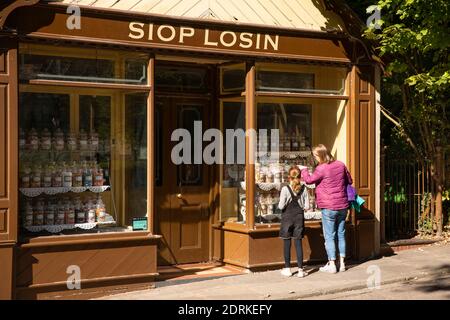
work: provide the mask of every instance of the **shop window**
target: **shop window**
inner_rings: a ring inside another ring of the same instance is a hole
[[[256,81],[256,91],[277,92],[304,93],[308,93],[332,95],[345,95],[346,86],[345,86],[348,69],[340,67],[317,66],[287,65],[263,64],[257,64]]]
[[[147,94],[126,94],[118,96],[110,89],[99,94],[95,90],[62,88],[53,92],[45,87],[35,86],[27,91],[27,87],[21,89],[19,97],[19,167],[20,195],[19,199],[21,236],[91,233],[126,230],[131,228],[134,220],[147,217]]]
[[[221,82],[221,94],[234,93],[239,93],[245,90],[245,78],[246,74],[245,69],[245,64],[238,64],[234,65],[224,66],[220,68]]]
[[[190,92],[188,93],[197,92],[197,93],[204,92],[209,92],[210,89],[208,83],[211,81],[208,78],[208,70],[204,68],[172,67],[165,66],[156,66],[155,75],[155,85],[157,90],[176,92]]]
[[[134,85],[142,85],[147,83],[147,75],[146,73],[147,65],[145,61],[135,60],[127,60],[123,68],[120,61],[106,58],[93,58],[36,54],[24,53],[20,55],[19,73],[20,81],[25,83],[31,80],[46,80],[65,81],[88,82],[111,83],[118,83]],[[125,73],[121,74],[118,70],[125,68]]]
[[[246,197],[245,196],[245,164],[239,159],[245,156],[245,142],[243,143],[236,138],[232,141],[228,141],[226,133],[226,129],[237,130],[245,130],[245,102],[233,102],[229,101],[222,102],[221,111],[221,126],[224,142],[224,146],[223,155],[224,163],[221,167],[220,180],[220,217],[222,221],[230,221],[244,223],[246,219],[245,208]],[[227,147],[232,145],[233,157],[227,155]],[[244,152],[240,156],[239,152]],[[227,158],[232,161],[227,162]]]
[[[257,161],[255,167],[256,196],[255,201],[255,223],[279,223],[281,218],[281,213],[278,207],[280,190],[283,186],[288,184],[288,171],[292,166],[303,165],[308,167],[312,173],[316,165],[311,150],[312,146],[321,143],[329,147],[334,157],[345,163],[346,142],[345,129],[345,101],[332,101],[325,99],[304,99],[282,100],[273,98],[257,102],[257,128],[259,133],[261,129],[267,129],[267,139],[258,139]],[[306,219],[320,219],[320,211],[315,202],[314,193],[314,185],[305,185],[309,198],[308,209],[305,214]],[[279,139],[272,139],[271,130],[277,128]]]

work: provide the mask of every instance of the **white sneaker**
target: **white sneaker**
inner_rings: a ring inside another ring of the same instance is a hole
[[[281,270],[281,274],[284,276],[285,276],[289,277],[293,275],[292,274],[290,268],[284,268]]]
[[[346,270],[345,264],[344,263],[340,263],[339,270],[339,272],[345,272]]]
[[[298,270],[297,277],[303,278],[304,277],[308,275],[308,273],[302,269],[299,268]]]
[[[332,273],[337,273],[336,265],[335,264],[331,264],[329,261],[325,266],[319,268],[319,271],[323,272]]]

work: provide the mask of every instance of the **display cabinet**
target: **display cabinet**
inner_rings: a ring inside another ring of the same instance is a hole
[[[46,47],[34,47],[33,54],[28,53],[28,44],[21,49],[19,108],[19,220],[23,237],[50,235],[133,230],[133,221],[147,216],[147,133],[147,93],[108,89],[108,85],[121,83],[125,85],[139,85],[147,81],[145,55],[119,55],[113,51],[91,51],[89,56],[81,49],[74,52],[61,47],[54,52]],[[105,88],[92,88],[89,82],[104,83]]]

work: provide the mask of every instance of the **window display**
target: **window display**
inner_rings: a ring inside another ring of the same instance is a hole
[[[314,164],[311,152],[311,112],[312,106],[308,104],[282,103],[258,103],[257,108],[257,125],[258,131],[265,128],[269,131],[274,129],[279,130],[279,140],[272,141],[272,136],[268,133],[269,140],[259,139],[258,143],[257,160],[255,164],[255,181],[256,185],[255,214],[255,223],[270,223],[279,222],[281,218],[281,213],[277,208],[279,201],[279,195],[282,187],[288,184],[288,172],[291,167],[297,165],[305,165],[312,169]],[[306,218],[315,218],[314,186],[307,185],[310,196],[310,209],[305,214]]]
[[[280,223],[281,213],[278,209],[279,195],[282,187],[288,184],[288,172],[291,167],[300,165],[307,166],[312,173],[316,164],[310,148],[319,143],[325,143],[329,145],[334,157],[345,162],[345,101],[326,101],[318,99],[268,99],[264,101],[260,101],[257,105],[257,130],[266,129],[270,138],[270,130],[275,129],[279,130],[279,137],[278,141],[259,139],[257,147],[257,161],[255,165],[255,223]],[[320,209],[316,207],[314,185],[305,185],[309,194],[309,208],[305,212],[305,219],[312,220],[321,218]]]
[[[19,205],[22,236],[48,235],[131,230],[133,218],[141,218],[147,216],[147,130],[147,93],[130,93],[108,89],[72,88],[68,86],[60,87],[30,84],[20,85],[19,107]],[[77,67],[69,68],[71,57],[64,57],[70,76],[76,76]],[[56,66],[49,62],[54,58],[47,58],[49,65],[47,69],[56,74]],[[112,60],[113,65],[122,63],[126,65],[130,61]],[[31,59],[26,61],[36,63],[42,60]],[[35,67],[42,68],[42,62]],[[125,66],[122,72],[128,72]]]

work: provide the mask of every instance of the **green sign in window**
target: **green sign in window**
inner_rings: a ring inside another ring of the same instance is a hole
[[[137,218],[133,218],[132,225],[133,231],[142,230],[147,230],[148,226],[148,222],[147,217],[139,217]]]

